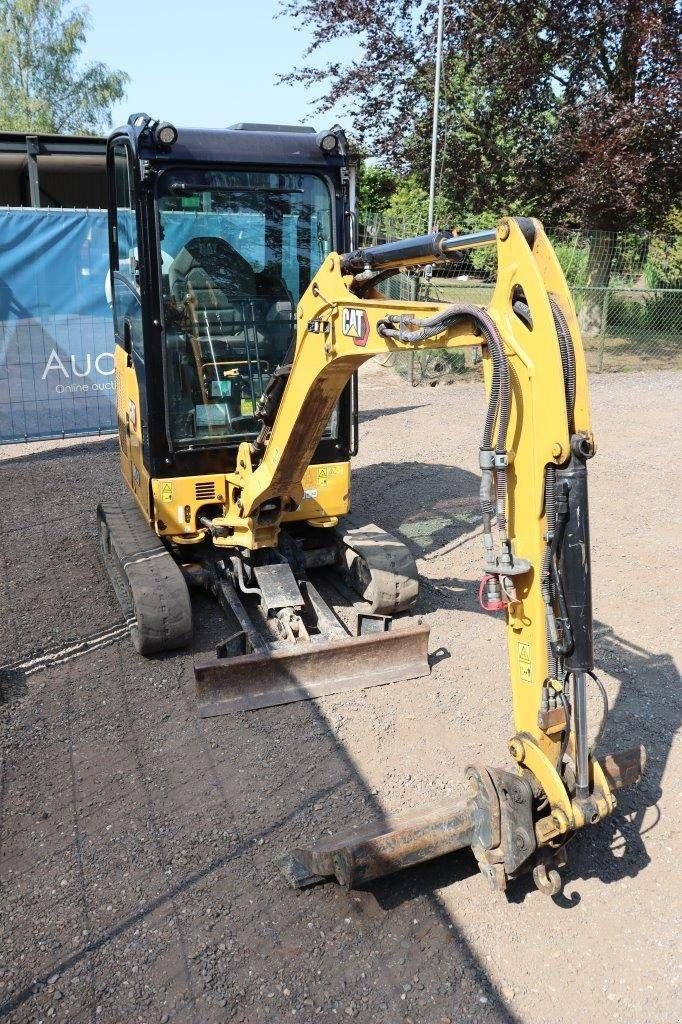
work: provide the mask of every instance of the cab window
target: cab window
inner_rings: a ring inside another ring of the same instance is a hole
[[[125,145],[116,145],[113,152],[113,162],[116,212],[114,236],[114,247],[118,271],[133,283],[137,283],[136,265],[137,253],[137,230],[136,226],[134,196],[130,173],[129,152]]]
[[[325,180],[314,174],[186,169],[170,169],[160,177],[157,194],[159,243],[166,353],[166,391],[172,439],[180,446],[223,444],[254,435],[260,426],[253,413],[258,400],[275,369],[284,361],[293,339],[295,307],[326,255],[332,250],[332,196]],[[327,430],[336,431],[335,415]]]

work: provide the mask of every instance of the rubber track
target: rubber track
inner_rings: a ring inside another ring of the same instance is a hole
[[[145,655],[187,646],[192,640],[192,617],[189,593],[182,572],[163,543],[145,521],[132,496],[120,504],[99,505],[97,509],[100,550],[115,592],[127,621],[133,645],[138,653]]]
[[[412,554],[404,544],[392,535],[372,523],[347,531],[343,536],[342,541],[346,548],[346,559],[352,587],[366,600],[370,602],[371,611],[378,614],[393,615],[406,611],[415,604],[418,594],[418,571]]]

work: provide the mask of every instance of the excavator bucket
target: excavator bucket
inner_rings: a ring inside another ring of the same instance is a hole
[[[428,647],[429,627],[420,623],[405,625],[399,623],[392,629],[367,635],[320,641],[309,640],[281,649],[258,649],[250,653],[226,658],[213,657],[195,661],[196,692],[198,715],[203,718],[273,706],[359,689],[419,678],[429,674]]]

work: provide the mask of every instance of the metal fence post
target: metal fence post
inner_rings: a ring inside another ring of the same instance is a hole
[[[39,151],[39,145],[37,136],[27,136],[26,141],[27,163],[30,200],[31,206],[37,208],[41,207],[38,165],[37,159]]]
[[[605,348],[606,337],[607,337],[609,307],[610,289],[605,287],[602,303],[602,309],[600,327],[601,342],[599,351],[598,364],[598,372],[602,371],[603,367]]]

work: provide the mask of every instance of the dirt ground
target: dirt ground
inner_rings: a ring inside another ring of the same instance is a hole
[[[424,580],[418,608],[432,628],[433,670],[429,679],[201,722],[194,715],[191,652],[145,661],[132,653],[96,552],[94,506],[120,493],[115,442],[110,439],[4,448],[1,453],[0,665],[43,658],[6,682],[2,715],[0,961],[0,1020],[18,1022],[329,1022],[348,1019],[368,1024],[546,1024],[602,1021],[643,1024],[679,1021],[679,804],[680,750],[674,743],[680,719],[678,535],[680,376],[662,373],[602,375],[591,380],[599,451],[590,473],[598,665],[613,704],[603,749],[645,743],[649,756],[647,777],[636,790],[622,794],[615,817],[572,841],[563,894],[552,900],[535,891],[529,879],[515,881],[506,895],[492,895],[469,855],[454,855],[348,894],[331,884],[300,893],[289,890],[272,861],[277,853],[378,814],[459,796],[467,763],[505,764],[511,722],[503,630],[498,618],[480,613],[475,596],[481,561],[475,493],[482,398],[475,384],[414,390],[385,370],[372,367],[363,375],[361,445],[353,480],[355,513],[400,533],[414,550]],[[219,628],[209,604],[196,602],[196,651],[209,649]]]

